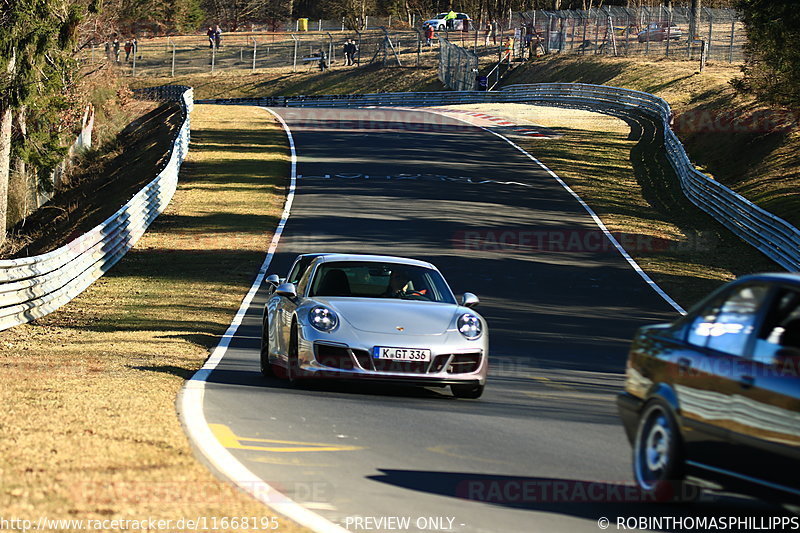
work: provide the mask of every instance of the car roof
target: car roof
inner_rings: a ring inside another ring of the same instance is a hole
[[[381,255],[355,254],[329,253],[319,255],[316,261],[320,263],[333,262],[352,262],[356,261],[371,262],[386,262],[417,266],[438,270],[435,266],[427,262],[415,259],[395,256]]]
[[[788,272],[784,273],[778,272],[776,273],[762,273],[743,276],[736,280],[737,282],[759,281],[785,283],[800,286],[800,273]]]

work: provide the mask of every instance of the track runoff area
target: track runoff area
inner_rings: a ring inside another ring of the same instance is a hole
[[[638,326],[675,319],[680,310],[629,258],[621,245],[647,245],[643,236],[611,237],[588,206],[555,175],[511,141],[495,133],[437,113],[410,110],[268,109],[283,122],[293,150],[292,183],[286,211],[261,273],[227,334],[204,368],[188,384],[179,403],[188,434],[214,469],[281,513],[317,531],[597,531],[602,519],[636,525],[639,517],[743,514],[742,501],[724,497],[702,507],[657,505],[635,491],[630,477],[630,448],[616,414],[614,395],[622,386],[627,345]],[[259,372],[261,313],[267,296],[261,281],[269,272],[284,275],[297,254],[323,251],[396,255],[424,259],[438,266],[456,293],[476,292],[490,330],[490,373],[486,391],[480,400],[455,400],[446,389],[320,382],[293,387],[280,380],[263,378]]]

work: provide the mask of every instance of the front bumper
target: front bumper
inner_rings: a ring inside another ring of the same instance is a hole
[[[311,328],[302,328],[298,350],[299,378],[339,379],[365,381],[383,381],[430,386],[440,386],[456,384],[485,385],[488,369],[488,345],[485,339],[475,342],[450,343],[438,341],[429,346],[422,346],[417,342],[392,338],[379,337],[371,340],[377,345],[399,345],[411,348],[427,348],[431,350],[431,362],[400,362],[374,359],[371,354],[372,344],[365,344],[354,339],[346,343],[324,338]]]

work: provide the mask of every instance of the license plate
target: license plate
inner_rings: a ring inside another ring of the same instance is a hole
[[[373,358],[400,361],[418,361],[427,362],[431,360],[431,351],[427,349],[416,349],[387,347],[373,347]]]

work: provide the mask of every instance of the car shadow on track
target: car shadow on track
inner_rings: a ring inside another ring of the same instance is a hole
[[[239,370],[217,369],[206,379],[209,383],[238,386],[249,386],[302,393],[329,393],[339,395],[363,395],[386,396],[427,399],[442,399],[455,400],[447,388],[437,388],[403,385],[370,381],[347,380],[343,381],[328,379],[307,379],[293,383],[277,377],[264,378],[259,372]]]
[[[749,498],[726,494],[703,492],[694,503],[664,503],[665,496],[671,493],[671,488],[654,494],[641,492],[634,484],[626,482],[610,482],[552,478],[492,475],[461,472],[442,472],[381,469],[379,475],[369,476],[372,480],[408,489],[492,505],[532,511],[555,513],[594,520],[607,516],[610,520],[644,517],[765,517],[765,518],[789,514],[778,506]],[[656,528],[662,531],[678,531],[682,528],[666,526]]]

